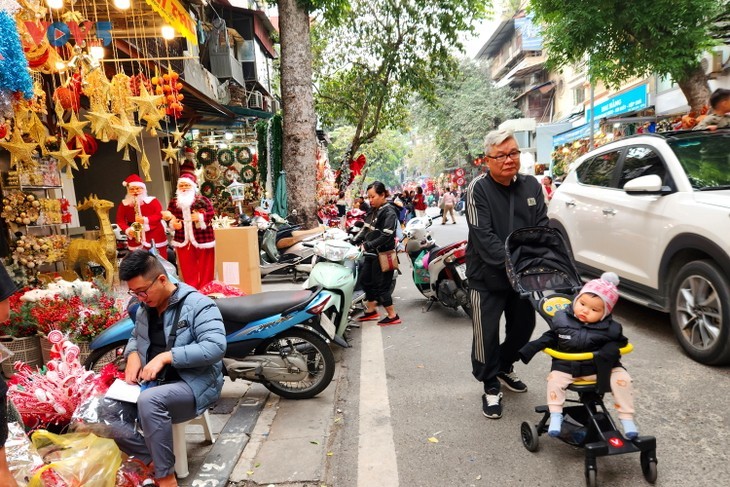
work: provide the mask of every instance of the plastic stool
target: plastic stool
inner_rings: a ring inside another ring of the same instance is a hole
[[[185,428],[190,424],[197,424],[202,426],[204,435],[206,440],[212,443],[215,441],[213,437],[209,419],[208,411],[206,410],[199,416],[190,420],[181,423],[173,424],[172,434],[173,438],[173,450],[175,457],[175,464],[174,469],[178,478],[184,478],[189,475],[187,453],[187,444]]]

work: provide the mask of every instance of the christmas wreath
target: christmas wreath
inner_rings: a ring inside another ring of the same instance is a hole
[[[256,177],[256,172],[252,165],[245,165],[241,170],[240,174],[243,183],[251,183],[255,181]]]
[[[249,148],[247,147],[242,147],[237,150],[236,155],[236,159],[239,163],[244,164],[248,164],[251,160],[251,152]]]
[[[207,147],[203,147],[198,150],[196,154],[196,158],[199,164],[206,165],[210,164],[210,163],[214,162],[216,155],[214,150]]]
[[[200,190],[201,194],[204,196],[209,198],[213,196],[215,190],[215,186],[212,182],[206,181],[201,185]]]
[[[227,167],[232,165],[235,161],[233,151],[230,149],[220,149],[217,154],[217,158],[220,165]]]

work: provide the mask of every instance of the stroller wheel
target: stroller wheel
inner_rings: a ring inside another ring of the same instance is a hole
[[[589,487],[597,487],[597,471],[594,469],[586,468],[585,474],[586,480],[586,486]]]
[[[523,422],[520,429],[522,442],[525,448],[530,452],[534,452],[538,449],[539,445],[539,437],[536,426],[531,423]]]
[[[651,457],[647,452],[641,452],[640,458],[642,471],[646,481],[652,484],[656,482],[658,473],[657,470],[657,464],[656,460]]]

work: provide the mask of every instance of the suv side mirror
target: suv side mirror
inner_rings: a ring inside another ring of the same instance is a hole
[[[670,192],[670,188],[662,186],[662,178],[657,175],[646,175],[630,180],[623,186],[623,190],[628,194],[632,195],[663,194]]]

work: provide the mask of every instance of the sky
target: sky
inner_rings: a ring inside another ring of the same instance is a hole
[[[500,20],[485,20],[477,27],[477,36],[465,36],[464,43],[467,58],[474,58],[492,34],[499,24]]]

